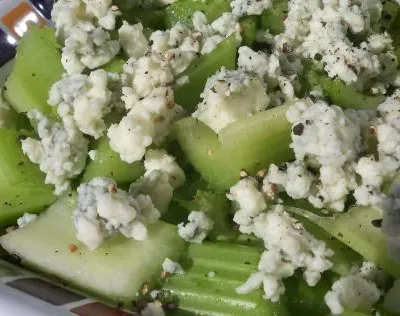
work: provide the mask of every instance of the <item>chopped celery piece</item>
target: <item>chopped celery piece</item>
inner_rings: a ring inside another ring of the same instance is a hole
[[[320,281],[314,287],[310,287],[305,281],[301,273],[297,273],[293,276],[284,280],[286,290],[285,294],[286,298],[284,301],[289,309],[290,315],[303,316],[313,315],[314,316],[325,316],[330,314],[328,306],[325,304],[324,299],[325,294],[330,290],[332,281],[332,275],[328,273],[323,274]]]
[[[220,43],[211,53],[204,55],[192,62],[188,68],[182,73],[180,77],[188,76],[189,82],[181,86],[175,88],[174,95],[176,103],[192,111],[201,100],[200,95],[204,88],[207,79],[223,66],[228,69],[234,69],[236,60],[236,42],[235,35],[233,34]]]
[[[18,46],[14,66],[5,84],[5,88],[4,97],[17,112],[25,112],[36,109],[46,114],[57,118],[56,109],[47,104],[49,90],[53,83],[60,79],[63,72],[59,47],[56,41],[53,29],[47,27],[41,28],[31,23],[29,29],[21,40]]]
[[[116,181],[118,185],[128,185],[143,175],[144,171],[143,163],[141,161],[130,164],[121,160],[119,154],[113,151],[109,145],[108,138],[104,136],[95,142],[92,149],[97,151],[96,152],[94,160],[89,160],[84,172],[81,182],[87,182],[96,177],[103,176],[112,178]]]
[[[131,24],[141,23],[145,28],[150,28],[154,30],[162,30],[166,28],[165,19],[166,11],[162,9],[141,9],[135,10],[129,9],[131,10],[126,10],[122,11],[122,19],[126,21]]]
[[[384,2],[383,3],[383,10],[381,18],[381,23],[383,27],[387,30],[395,32],[400,26],[400,8],[399,4],[394,2],[395,1],[386,1]]]
[[[376,209],[372,207],[366,207],[358,206],[350,209],[348,212],[336,214],[331,217],[323,217],[306,210],[298,208],[287,207],[288,211],[304,217],[313,222],[325,230],[330,234],[357,252],[364,257],[364,259],[375,263],[378,267],[382,268],[385,272],[394,277],[400,277],[400,265],[388,257],[386,245],[386,237],[380,229],[371,224],[372,221],[381,218],[380,212]]]
[[[40,170],[38,166],[30,161],[28,157],[23,154],[21,147],[21,139],[26,137],[26,133],[22,131],[18,131],[10,129],[0,129],[0,187],[17,186],[33,186],[31,187],[39,186],[51,188],[51,186],[44,185],[44,175]]]
[[[230,205],[225,193],[208,191],[199,189],[193,199],[189,201],[175,197],[174,200],[178,202],[178,204],[189,212],[195,210],[204,212],[214,221],[214,226],[208,236],[209,239],[215,240],[234,241],[238,236],[238,232],[233,230],[233,223],[229,213]]]
[[[200,11],[204,13],[209,23],[220,17],[223,12],[231,12],[230,1],[228,0],[181,0],[175,2],[169,6],[165,10],[165,21],[167,28],[171,28],[175,24],[179,22],[186,23],[190,22],[192,16],[196,11]]]
[[[255,40],[259,22],[259,16],[245,16],[247,17],[243,17],[240,21],[241,31],[242,40],[241,45],[244,46],[252,47]]]
[[[211,243],[203,242],[203,244],[192,244],[188,247],[183,266],[185,271],[185,275],[172,275],[166,279],[163,288],[179,298],[179,310],[198,315],[257,315],[270,316],[288,315],[283,303],[273,303],[264,299],[261,289],[245,295],[237,294],[234,289],[246,281],[250,274],[256,271],[262,249],[220,242]]]
[[[331,79],[320,69],[314,64],[308,62],[304,62],[305,68],[303,72],[303,78],[306,84],[309,85],[309,90],[319,87],[323,89],[324,95],[330,99],[330,103],[335,104],[343,108],[356,109],[374,109],[385,100],[385,97],[380,95],[375,96],[367,95],[355,90],[354,88],[338,79]]]
[[[123,69],[123,65],[125,64],[125,60],[121,58],[114,58],[113,60],[101,67],[103,69],[108,72],[115,73],[122,73]]]
[[[289,146],[290,142],[291,126],[287,121],[285,115],[288,105],[271,109],[248,118],[235,122],[221,130],[219,136],[202,122],[190,117],[177,122],[173,128],[173,132],[186,156],[195,168],[215,190],[227,190],[239,180],[241,169],[253,174],[272,163],[277,163],[287,161],[293,157],[293,153]]]
[[[269,30],[270,34],[277,35],[283,33],[285,29],[284,21],[288,13],[288,0],[273,0],[271,5],[269,9],[265,10],[261,16],[261,27],[266,30]]]
[[[18,218],[26,212],[31,213],[38,213],[51,204],[56,198],[51,187],[43,185],[40,186],[12,186],[0,187],[1,196],[0,199],[0,226],[4,226],[14,224]]]
[[[137,296],[143,284],[148,281],[150,285],[159,279],[162,268],[162,263],[166,257],[177,260],[184,249],[185,245],[184,241],[178,236],[176,226],[161,222],[148,226],[148,238],[144,241],[137,241],[120,236],[107,240],[97,251],[90,251],[83,245],[76,241],[72,217],[72,212],[76,206],[76,195],[71,193],[60,198],[43,214],[33,222],[22,228],[1,237],[0,244],[11,254],[16,254],[21,260],[22,264],[39,271],[59,278],[69,285],[75,286],[87,292],[114,303],[120,302],[129,305]],[[72,251],[68,248],[71,243],[78,246],[77,251]]]

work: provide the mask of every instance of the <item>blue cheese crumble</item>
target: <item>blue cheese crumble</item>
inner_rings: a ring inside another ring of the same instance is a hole
[[[264,83],[258,77],[247,74],[241,70],[229,70],[222,68],[218,72],[207,80],[204,90],[201,96],[203,100],[198,106],[197,110],[191,115],[207,125],[217,133],[223,128],[236,121],[253,115],[266,109],[269,103],[269,100]]]
[[[45,183],[55,184],[55,194],[59,195],[70,188],[70,180],[80,174],[85,166],[88,149],[88,141],[76,126],[74,121],[71,115],[64,116],[62,122],[52,122],[39,111],[35,110],[27,113],[29,118],[37,128],[37,131],[40,139],[28,138],[21,140],[23,152],[28,156],[30,160],[40,166],[40,170],[46,174]]]
[[[168,258],[167,258],[163,261],[162,266],[163,272],[165,272],[171,274],[184,275],[184,271],[181,265],[178,263]]]
[[[78,206],[73,215],[76,232],[76,238],[87,246],[91,250],[97,249],[105,239],[118,232],[122,234],[126,237],[141,241],[147,239],[147,230],[146,226],[155,222],[159,219],[160,215],[159,211],[155,208],[149,196],[141,194],[134,196],[118,188],[115,182],[109,178],[98,177],[87,183],[81,184],[78,188]]]
[[[188,215],[188,224],[180,223],[178,225],[178,233],[180,237],[189,242],[194,243],[201,243],[207,237],[208,233],[213,229],[214,223],[207,215],[207,214],[201,211],[193,211]]]

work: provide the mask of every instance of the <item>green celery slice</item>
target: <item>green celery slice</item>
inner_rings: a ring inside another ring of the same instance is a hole
[[[179,22],[186,23],[190,22],[192,16],[196,11],[200,11],[204,13],[206,17],[208,22],[210,23],[222,15],[223,12],[231,12],[230,1],[228,0],[181,0],[175,2],[167,7],[165,10],[165,23],[167,28],[171,28],[175,24]]]
[[[305,68],[303,72],[302,80],[304,80],[306,86],[309,85],[308,89],[311,90],[318,87],[322,88],[324,95],[330,99],[330,103],[335,104],[345,109],[374,109],[385,100],[385,97],[381,95],[374,96],[361,93],[349,85],[338,79],[331,79],[320,69],[315,64],[308,62],[304,63]]]
[[[72,212],[76,207],[76,195],[71,193],[62,197],[35,221],[24,227],[1,237],[0,244],[11,254],[15,254],[22,259],[22,264],[39,271],[59,278],[68,284],[113,303],[125,303],[128,308],[139,294],[142,285],[147,281],[151,287],[155,281],[159,280],[163,262],[166,257],[177,260],[184,249],[186,243],[178,236],[176,227],[161,221],[148,227],[148,238],[144,241],[137,241],[120,236],[107,240],[97,251],[90,251],[83,245],[76,241],[72,217]],[[71,243],[78,245],[78,249],[72,253],[68,248]]]
[[[27,132],[8,129],[0,129],[0,187],[15,186],[39,186],[51,188],[51,186],[44,186],[44,175],[40,170],[38,166],[30,161],[28,157],[24,155],[21,146],[21,139],[27,136]]]
[[[298,208],[287,207],[288,211],[304,217],[316,224],[325,230],[330,234],[363,256],[365,260],[373,262],[387,273],[396,278],[400,277],[400,265],[388,257],[386,245],[386,237],[383,233],[380,228],[374,227],[371,223],[371,221],[381,218],[380,212],[376,209],[372,207],[365,207],[359,206],[351,208],[348,212],[337,214],[331,217],[323,217],[306,210]]]
[[[259,16],[247,16],[240,19],[241,32],[242,40],[241,45],[244,46],[252,47],[256,39],[256,35],[258,27],[259,21]]]
[[[285,29],[284,21],[288,13],[288,0],[273,0],[270,8],[264,11],[261,17],[261,25],[262,29],[269,30],[270,34],[277,35],[283,33]]]
[[[143,175],[144,171],[143,163],[141,161],[130,164],[121,160],[119,154],[112,150],[109,144],[108,138],[105,136],[94,142],[93,150],[97,150],[96,155],[94,160],[89,160],[85,169],[81,182],[87,182],[96,177],[100,177],[100,176],[113,178],[117,183],[119,185],[128,185],[136,180]]]
[[[164,30],[166,27],[165,23],[166,19],[166,10],[162,9],[141,9],[135,10],[129,9],[131,10],[122,10],[122,19],[126,21],[131,24],[141,23],[145,28],[150,28],[154,30]]]
[[[35,187],[31,186],[10,186],[0,187],[0,226],[4,226],[14,224],[16,220],[26,212],[29,213],[38,213],[51,204],[56,198],[51,187],[46,187],[42,183],[42,188],[39,186]]]
[[[284,304],[280,303],[275,304],[263,298],[261,289],[245,295],[237,294],[235,288],[245,282],[251,273],[256,272],[262,249],[220,242],[211,243],[205,241],[201,244],[192,244],[188,247],[184,264],[185,275],[174,275],[167,278],[162,288],[169,291],[174,295],[178,296],[180,309],[186,312],[201,315],[275,315],[288,315]],[[214,272],[215,276],[211,279],[208,275],[209,272]]]
[[[177,122],[173,129],[173,133],[188,159],[214,190],[227,190],[239,180],[241,169],[253,174],[272,163],[277,163],[292,160],[293,153],[289,146],[290,142],[291,126],[287,121],[285,115],[288,105],[271,109],[231,124],[220,131],[219,136],[202,122],[190,117]]]
[[[237,52],[235,35],[233,34],[217,45],[217,46],[211,53],[203,55],[191,63],[189,67],[179,76],[181,77],[188,76],[189,82],[174,89],[175,102],[189,110],[193,110],[201,100],[200,95],[202,92],[208,78],[214,74],[222,67],[229,69],[235,69],[236,57]]]
[[[117,57],[118,58],[115,58],[108,63],[101,67],[104,70],[108,72],[115,73],[122,73],[123,71],[123,65],[125,64],[125,60]]]
[[[49,90],[52,85],[61,78],[63,71],[59,46],[56,41],[53,29],[47,27],[41,28],[31,23],[29,29],[21,40],[17,49],[17,53],[13,69],[5,84],[4,97],[17,112],[25,112],[36,109],[46,114],[57,118],[56,109],[47,104]]]

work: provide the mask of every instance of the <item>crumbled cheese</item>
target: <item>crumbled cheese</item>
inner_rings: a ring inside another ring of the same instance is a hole
[[[197,243],[201,243],[207,237],[208,233],[213,229],[214,223],[204,212],[198,211],[192,211],[189,215],[187,224],[182,223],[178,224],[178,233],[180,237],[189,242]]]
[[[233,15],[240,17],[247,15],[261,15],[264,10],[269,8],[272,4],[272,0],[232,0],[230,4],[232,8],[232,11]]]
[[[161,144],[165,138],[170,132],[170,127],[174,121],[178,118],[183,109],[174,103],[173,96],[173,92],[171,88],[160,87],[153,90],[150,95],[137,102],[133,108],[122,119],[118,124],[112,124],[109,129],[107,134],[110,141],[110,147],[115,151],[120,154],[122,160],[131,163],[142,159],[147,148],[153,143],[157,145]]]
[[[392,187],[392,190],[390,195],[381,201],[380,205],[383,212],[382,223],[382,232],[386,235],[387,239],[388,255],[395,260],[400,263],[400,185],[397,181]]]
[[[78,207],[73,214],[74,222],[77,233],[76,238],[87,245],[89,249],[94,250],[100,246],[104,239],[118,231],[128,238],[132,238],[136,240],[145,240],[147,237],[147,230],[146,225],[153,223],[160,217],[160,213],[155,209],[149,196],[141,194],[133,196],[118,188],[113,180],[106,178],[99,177],[91,180],[90,182],[82,184],[78,187]]]
[[[28,113],[28,117],[37,125],[37,129],[40,140],[29,138],[21,140],[23,152],[28,156],[31,161],[40,165],[40,170],[46,174],[46,183],[50,183],[55,185],[55,193],[60,194],[69,188],[71,179],[80,174],[85,166],[88,149],[88,142],[76,126],[71,116],[63,116],[63,123],[52,123],[38,111],[35,110]]]
[[[366,279],[361,274],[353,274],[341,278],[332,285],[332,288],[324,297],[326,303],[330,309],[333,315],[341,315],[345,310],[357,310],[369,312],[373,305],[379,300],[381,293],[375,283]]]
[[[211,279],[215,278],[216,274],[214,271],[210,271],[209,273],[208,271],[207,277]]]
[[[88,153],[88,155],[91,160],[95,160],[96,159],[97,151],[98,150],[90,150]]]
[[[52,12],[52,18],[56,27],[56,34],[59,39],[65,43],[62,52],[62,63],[64,67],[69,74],[82,72],[85,68],[94,69],[108,62],[119,52],[120,46],[118,40],[112,40],[109,32],[115,28],[115,19],[120,13],[117,7],[112,6],[111,0],[101,1],[60,0],[55,3]]]
[[[149,49],[149,44],[146,38],[143,33],[143,27],[141,23],[133,25],[129,25],[126,21],[123,21],[123,25],[118,29],[119,40],[122,48],[129,57],[139,58],[143,56]]]
[[[285,46],[295,50],[297,54],[310,58],[320,57],[326,71],[331,78],[337,77],[348,84],[352,84],[359,89],[370,89],[375,93],[385,93],[389,84],[398,84],[398,77],[396,73],[397,60],[392,51],[390,36],[386,33],[374,33],[382,11],[382,5],[380,1],[362,1],[358,2],[344,1],[326,1],[322,2],[311,0],[294,0],[289,2],[288,16],[285,21],[285,32],[277,37],[276,44],[277,51],[283,51]],[[369,37],[357,47],[348,38],[348,33],[357,34],[362,33]]]
[[[386,294],[384,300],[384,307],[386,311],[396,314],[400,314],[400,299],[399,301],[400,293],[400,279],[397,279],[394,283],[392,287]]]
[[[143,316],[165,316],[165,313],[160,302],[150,302],[152,303],[147,303],[146,307],[141,311],[140,315]]]
[[[146,171],[144,176],[146,176],[155,170],[159,170],[164,173],[168,174],[169,181],[174,188],[177,188],[183,185],[186,179],[184,172],[176,162],[174,157],[169,155],[163,150],[158,150],[150,149],[146,152],[144,164]]]
[[[295,199],[300,199],[307,198],[310,194],[310,190],[314,180],[315,180],[315,176],[310,172],[302,161],[297,161],[285,164],[279,167],[274,164],[270,164],[268,172],[264,179],[263,187],[263,191],[270,194],[273,198],[275,194],[273,185],[279,185],[281,190],[286,191],[288,195]]]
[[[227,70],[221,67],[221,70],[207,80],[204,90],[201,96],[204,100],[198,105],[198,109],[191,115],[210,127],[217,133],[223,128],[236,121],[253,115],[266,109],[269,103],[269,99],[266,93],[266,89],[263,83],[259,78],[245,73],[241,70]]]
[[[239,207],[234,216],[233,220],[239,225],[239,229],[242,233],[246,233],[248,234],[254,232],[254,218],[260,214],[263,211],[267,209],[267,204],[263,195],[259,190],[257,181],[251,177],[246,177],[238,182],[237,184],[232,187],[227,195],[228,199],[235,202]]]
[[[162,264],[163,271],[166,272],[170,274],[174,274],[183,275],[184,273],[184,271],[182,267],[179,263],[175,262],[172,260],[168,258],[166,258]]]
[[[97,139],[105,134],[106,126],[103,117],[110,112],[112,107],[111,103],[111,92],[108,88],[108,74],[103,70],[94,70],[89,76],[81,74],[74,74],[66,76],[51,87],[49,94],[49,105],[58,106],[58,112],[61,118],[72,113],[77,126],[82,132],[91,136]]]
[[[38,215],[29,213],[24,213],[21,217],[17,219],[17,223],[20,229],[21,228],[25,226],[31,222],[37,219]]]
[[[235,290],[239,293],[247,293],[263,284],[265,294],[264,297],[274,302],[278,301],[281,295],[286,291],[282,280],[293,275],[295,271],[300,268],[304,270],[303,276],[308,285],[313,286],[317,284],[321,277],[321,274],[332,267],[329,257],[333,255],[333,251],[326,248],[325,243],[316,239],[303,228],[301,224],[285,212],[281,204],[271,208],[266,212],[261,212],[257,217],[253,218],[253,233],[264,241],[265,250],[261,257],[258,267],[258,272],[252,274],[247,282]]]

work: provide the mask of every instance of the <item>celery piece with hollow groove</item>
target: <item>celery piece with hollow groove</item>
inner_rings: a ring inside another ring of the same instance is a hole
[[[140,161],[130,164],[121,160],[120,155],[111,149],[108,138],[105,136],[94,142],[92,149],[97,151],[93,160],[89,160],[85,169],[81,182],[87,182],[96,177],[108,177],[114,179],[119,186],[128,185],[143,175],[144,171],[143,163]]]
[[[272,163],[278,163],[290,160],[293,156],[293,152],[289,147],[291,140],[291,126],[285,115],[288,106],[285,105],[262,112],[248,118],[237,121],[222,129],[218,135],[211,129],[203,123],[191,117],[177,122],[173,128],[173,134],[178,141],[183,151],[196,170],[200,173],[214,190],[227,190],[239,180],[241,169],[253,174]]]
[[[357,252],[367,260],[373,262],[379,267],[383,269],[386,273],[396,278],[400,277],[400,264],[389,258],[387,254],[386,237],[379,227],[375,227],[372,223],[373,220],[380,219],[382,215],[377,208],[371,207],[358,206],[350,209],[345,213],[340,213],[327,217],[319,216],[307,210],[293,207],[287,207],[286,210],[306,218],[319,226],[325,230],[330,234]]]
[[[174,25],[179,22],[184,23],[190,23],[193,15],[196,11],[200,11],[205,14],[207,19],[208,23],[210,23],[222,15],[222,13],[231,11],[230,2],[229,0],[204,0],[200,1],[196,0],[181,0],[175,2],[167,7],[166,6],[165,13],[165,23],[168,29]]]
[[[54,30],[48,27],[40,28],[36,25],[30,24],[29,28],[19,43],[13,68],[5,84],[4,93],[4,97],[17,112],[27,112],[35,109],[40,111],[49,116],[57,117],[56,108],[47,104],[49,90],[54,83],[60,79],[64,70],[61,63],[61,56],[57,42],[54,34]]]
[[[185,71],[180,76],[180,78],[187,76],[189,81],[181,86],[177,86],[174,91],[175,102],[180,105],[189,110],[193,110],[200,101],[201,100],[200,95],[202,92],[208,78],[214,74],[222,67],[229,69],[235,69],[236,56],[237,52],[235,35],[233,34],[220,43],[218,45],[212,52],[203,55],[199,58],[193,61]]]
[[[261,18],[261,29],[268,30],[271,34],[276,35],[283,33],[285,29],[284,21],[288,13],[288,0],[273,0],[271,6],[262,13]]]
[[[275,303],[264,299],[262,289],[256,290],[248,294],[237,294],[235,288],[243,284],[252,273],[256,272],[262,249],[221,242],[205,242],[201,244],[190,244],[181,262],[185,271],[185,275],[171,275],[166,278],[163,285],[163,289],[178,297],[179,303],[178,307],[181,312],[186,312],[195,315],[237,315],[272,316],[289,315],[283,302]]]

